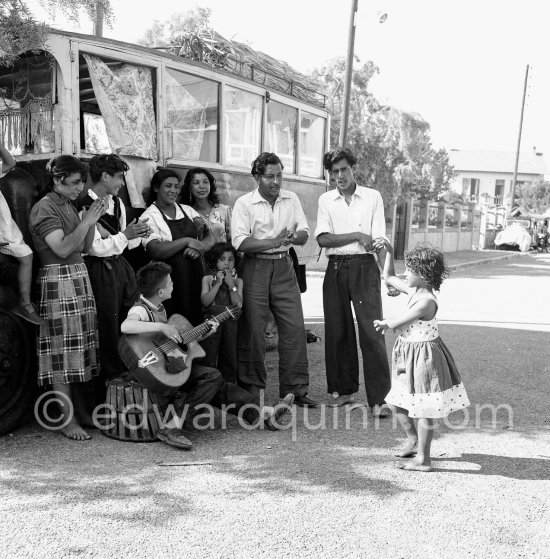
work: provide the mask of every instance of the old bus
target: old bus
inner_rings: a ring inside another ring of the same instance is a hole
[[[250,162],[262,151],[271,151],[280,155],[285,167],[285,187],[296,192],[301,200],[311,228],[315,228],[317,199],[326,190],[321,158],[328,145],[330,121],[323,97],[302,77],[286,65],[244,46],[224,49],[210,41],[200,42],[196,36],[180,49],[152,49],[108,39],[61,31],[52,31],[42,51],[24,53],[12,67],[0,66],[0,140],[15,157],[18,166],[2,180],[2,190],[22,231],[27,234],[27,220],[32,198],[30,183],[40,180],[47,161],[57,154],[71,154],[85,160],[99,153],[119,153],[131,167],[126,179],[127,187],[121,195],[128,207],[130,220],[145,208],[144,198],[150,178],[158,166],[174,168],[183,178],[188,167],[206,166],[215,176],[222,201],[231,205],[240,196],[256,186],[250,172]],[[33,387],[35,383],[34,333],[6,310],[6,298],[2,297],[0,305],[0,434],[15,425],[36,394]],[[298,253],[302,263],[317,257],[318,247],[313,239]]]

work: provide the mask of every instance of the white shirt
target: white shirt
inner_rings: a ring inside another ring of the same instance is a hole
[[[232,243],[237,250],[246,238],[251,237],[260,240],[276,237],[285,227],[290,230],[296,226],[296,231],[305,231],[308,236],[310,232],[304,212],[296,194],[290,191],[280,190],[279,195],[272,209],[270,202],[262,197],[258,188],[238,198],[234,205],[231,222]],[[290,247],[281,247],[268,252],[280,252]]]
[[[138,320],[146,322],[151,322],[150,317],[147,311],[143,306],[139,305],[133,305],[129,310],[127,316],[128,318],[131,317]],[[163,304],[156,306],[149,300],[142,295],[140,295],[140,300],[146,304],[150,308],[158,312],[164,312],[165,310]]]
[[[343,234],[359,232],[375,237],[385,237],[386,229],[383,200],[380,193],[373,189],[357,185],[349,207],[343,195],[336,189],[326,192],[320,196],[318,204],[317,226],[315,232],[315,238],[324,233]],[[346,245],[326,249],[326,255],[337,254],[363,254],[368,251],[358,242],[353,242]]]
[[[119,199],[120,212],[120,216],[119,220],[121,231],[114,235],[110,235],[106,238],[102,238],[97,226],[95,228],[93,244],[87,254],[97,257],[106,257],[120,255],[126,248],[133,249],[139,245],[141,239],[137,238],[129,241],[123,232],[126,228],[127,224],[126,219],[126,211],[123,202]],[[112,195],[107,195],[107,214],[114,215],[115,211],[115,203]],[[98,195],[94,191],[90,189],[88,194],[92,200],[98,199]],[[82,217],[83,212],[80,212],[80,217]]]
[[[143,213],[141,217],[143,218],[148,217],[149,219],[147,223],[152,231],[149,237],[142,239],[143,246],[146,247],[148,243],[154,240],[165,241],[173,241],[171,232],[163,216],[163,214],[155,204],[151,204]],[[200,215],[191,206],[176,204],[176,213],[175,220],[184,218],[184,212],[192,221],[196,218],[200,219]],[[166,216],[167,220],[171,220],[170,216]]]

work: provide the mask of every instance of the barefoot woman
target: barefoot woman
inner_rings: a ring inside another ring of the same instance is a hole
[[[40,293],[40,314],[46,323],[40,326],[38,341],[39,370],[38,385],[51,385],[60,401],[65,425],[61,432],[70,439],[85,440],[91,437],[80,424],[92,423],[85,409],[81,384],[92,379],[98,372],[96,307],[86,268],[80,252],[88,250],[93,240],[95,224],[105,211],[103,199],[96,200],[80,221],[77,210],[72,203],[83,189],[87,174],[86,166],[73,156],[59,156],[48,164],[46,181],[43,196],[31,210],[29,228],[41,262],[39,275]]]

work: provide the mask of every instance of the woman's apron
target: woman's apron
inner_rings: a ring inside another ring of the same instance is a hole
[[[172,267],[171,275],[174,287],[171,299],[164,302],[168,317],[177,312],[186,318],[195,326],[203,322],[203,317],[201,303],[201,285],[203,273],[202,258],[193,259],[183,255],[183,250],[163,260]],[[172,239],[176,240],[186,237],[198,239],[195,223],[191,220],[180,205],[184,218],[170,220],[160,211],[171,233]]]

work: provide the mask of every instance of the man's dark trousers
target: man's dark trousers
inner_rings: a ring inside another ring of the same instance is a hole
[[[325,352],[328,393],[337,392],[342,395],[354,394],[359,388],[359,371],[357,345],[351,303],[355,310],[359,333],[359,344],[362,352],[364,377],[368,406],[382,404],[391,386],[391,379],[385,342],[383,334],[376,332],[372,321],[382,318],[382,308],[380,286],[380,273],[373,255],[365,254],[346,257],[330,257],[323,284],[323,301],[325,320]]]

